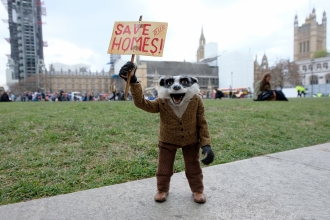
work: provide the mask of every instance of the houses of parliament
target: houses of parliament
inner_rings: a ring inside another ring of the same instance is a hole
[[[326,50],[327,30],[327,19],[325,10],[322,14],[322,22],[319,24],[316,19],[317,18],[315,9],[312,9],[311,13],[306,17],[305,22],[299,27],[298,17],[299,16],[295,15],[294,20],[294,26],[293,30],[294,34],[293,45],[293,61],[298,65],[302,83],[300,83],[306,86],[313,84],[330,84],[330,72],[327,70],[330,65],[330,61],[329,57],[326,57],[317,59],[313,59],[313,56],[316,51],[322,50]],[[259,81],[264,73],[270,71],[267,57],[265,53],[260,64],[259,64],[256,56],[254,64],[254,82]]]
[[[326,42],[327,22],[326,13],[324,10],[322,18],[322,22],[320,25],[316,20],[316,12],[314,8],[310,15],[305,19],[305,23],[300,26],[298,24],[298,17],[296,14],[294,21],[294,61],[298,61],[312,59],[315,52],[319,50],[326,50]]]
[[[301,26],[299,26],[298,16],[296,14],[293,21],[293,60],[299,67],[299,72],[302,84],[306,86],[317,84],[330,84],[330,72],[328,68],[330,65],[330,57],[319,58],[313,60],[314,53],[319,50],[326,50],[327,30],[327,19],[325,10],[322,14],[321,24],[316,21],[317,16],[316,11],[314,8]],[[202,28],[196,55],[197,62],[185,62],[156,61],[140,60],[136,63],[139,67],[136,74],[142,79],[144,88],[157,88],[157,81],[161,76],[165,76],[169,74],[190,74],[198,79],[202,90],[218,87],[219,81],[218,73],[219,69],[218,65],[209,65],[205,62],[200,62],[207,59],[205,49],[209,48],[206,42]],[[109,87],[114,80],[112,78],[113,73],[103,71],[93,73],[83,70],[87,67],[74,69],[66,71],[52,66],[46,75],[49,81],[48,89],[55,91],[61,89],[68,91],[75,91],[86,92],[90,91],[102,93],[110,93]],[[260,64],[256,55],[253,63],[252,77],[254,82],[259,81],[264,73],[270,71],[270,65],[266,53],[261,58]]]
[[[314,53],[319,50],[326,50],[326,37],[327,25],[326,11],[322,15],[322,23],[319,24],[316,20],[316,12],[314,8],[310,15],[305,19],[305,23],[299,26],[298,17],[296,14],[293,21],[294,43],[293,49],[294,53],[294,61],[298,64],[300,73],[303,77],[302,82],[306,85],[313,84],[330,83],[330,72],[328,72],[328,66],[330,66],[329,59],[324,58],[319,61],[315,59],[315,66],[312,77],[311,72],[312,68],[310,63]],[[209,90],[209,87],[213,88],[219,86],[218,66],[212,66],[200,61],[206,60],[206,42],[203,30],[202,28],[196,53],[197,63],[189,62],[155,61],[141,60],[137,58],[137,64],[139,67],[136,73],[142,82],[144,89],[158,88],[157,82],[160,77],[172,74],[176,75],[181,74],[188,74],[198,78],[202,90]],[[62,72],[55,68],[52,80],[51,86],[54,90],[61,88],[66,90],[89,91],[96,91],[105,93],[109,92],[109,87],[113,80],[110,78],[110,73],[102,71],[99,73],[83,73],[79,70],[71,73]],[[253,63],[253,81],[255,82],[261,79],[262,75],[266,72],[270,71],[270,66],[266,53],[261,58],[261,63],[256,55]]]

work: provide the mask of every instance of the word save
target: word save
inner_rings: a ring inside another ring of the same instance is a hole
[[[168,24],[163,22],[115,22],[111,39],[108,50],[108,54],[132,54],[152,56],[162,56],[166,36],[167,28]]]

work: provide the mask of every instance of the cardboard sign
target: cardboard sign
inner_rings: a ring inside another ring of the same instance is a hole
[[[156,56],[161,57],[163,53],[168,23],[162,22],[157,22],[138,21],[134,22],[115,22],[113,30],[111,39],[108,50],[108,54],[120,54],[133,55],[131,54],[150,56]]]

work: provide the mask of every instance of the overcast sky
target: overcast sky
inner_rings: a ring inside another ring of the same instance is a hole
[[[47,69],[51,63],[60,62],[67,64],[73,64],[82,63],[90,65],[93,71],[109,70],[109,56],[107,52],[113,27],[114,21],[136,21],[141,14],[145,21],[169,22],[163,57],[159,58],[147,57],[140,57],[145,60],[188,61],[195,62],[202,25],[206,42],[218,42],[219,52],[236,50],[246,52],[251,51],[254,56],[258,55],[259,63],[265,52],[271,65],[277,58],[293,58],[293,28],[294,16],[298,14],[299,26],[304,22],[307,15],[315,7],[318,24],[322,22],[322,13],[326,10],[328,18],[330,13],[330,1],[322,0],[279,0],[275,1],[263,0],[232,0],[228,1],[206,0],[106,0],[44,0],[47,11],[47,16],[43,16],[43,33],[44,41],[47,41],[49,46],[44,48],[45,62]],[[9,37],[8,25],[0,21],[0,36],[4,37],[0,42],[0,86],[6,83],[5,73],[7,58],[4,54],[10,54],[10,45],[3,39]],[[0,4],[0,19],[9,19],[4,6]],[[330,45],[329,24],[328,26],[327,49]]]

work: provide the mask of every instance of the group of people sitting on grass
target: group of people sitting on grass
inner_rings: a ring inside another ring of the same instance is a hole
[[[274,90],[271,89],[270,81],[271,79],[271,74],[268,72],[263,75],[262,79],[255,83],[254,95],[253,100],[256,101],[277,101],[275,100],[282,101],[288,101],[282,91]],[[18,101],[71,101],[71,97],[66,93],[64,91],[60,91],[60,93],[48,94],[36,92],[34,93],[30,92],[26,92],[20,96]],[[88,94],[86,93],[80,101],[94,101],[99,100],[92,93]],[[0,101],[11,101],[8,95],[5,91],[1,91],[0,97]],[[216,98],[220,98],[224,96],[220,92],[216,94]],[[124,93],[114,96],[119,100]],[[104,100],[111,99],[110,95]],[[116,100],[113,96],[112,99]]]
[[[118,92],[113,95],[114,94],[110,94],[92,93],[93,92],[83,94],[82,96],[76,95],[72,95],[72,93],[64,92],[66,91],[61,90],[58,92],[50,93],[46,93],[42,91],[30,92],[25,92],[20,95],[16,96],[14,94],[6,92],[2,89],[0,92],[0,101],[9,101],[28,102],[51,101],[57,102],[58,101],[102,101],[119,100],[123,100],[124,98],[124,92]],[[128,98],[132,99],[131,98],[131,96],[129,92]]]

